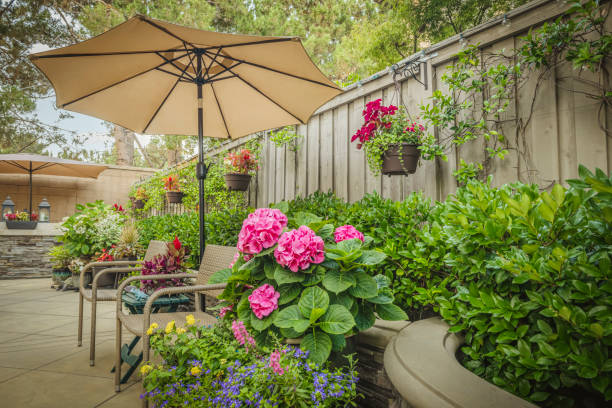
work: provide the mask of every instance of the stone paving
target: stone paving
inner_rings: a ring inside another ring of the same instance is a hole
[[[41,279],[0,280],[0,406],[15,408],[93,407],[108,408],[140,407],[141,385],[134,376],[130,383],[123,385],[121,393],[114,393],[113,377],[110,371],[113,365],[115,324],[114,320],[115,306],[113,302],[98,302],[96,366],[89,367],[89,303],[85,302],[84,337],[82,347],[77,347],[78,294],[74,291],[60,292],[50,288],[51,278]]]

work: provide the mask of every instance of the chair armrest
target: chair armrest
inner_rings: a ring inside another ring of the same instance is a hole
[[[121,296],[124,289],[128,284],[134,281],[153,280],[177,279],[182,278],[188,278],[194,275],[191,273],[181,273],[179,274],[167,274],[147,275],[133,276],[126,279],[119,285],[116,296],[117,302],[117,313],[121,312],[122,303]]]
[[[95,262],[91,262],[87,264],[82,268],[80,272],[79,285],[80,289],[84,289],[84,276],[86,272],[95,266],[99,266],[116,267],[134,265],[143,263],[143,260],[138,260],[134,261],[115,261]]]
[[[92,295],[97,288],[97,283],[101,276],[112,273],[114,274],[119,273],[132,272],[137,271],[141,271],[141,267],[122,267],[106,268],[97,273],[94,277],[92,281]]]
[[[146,330],[150,325],[150,319],[151,309],[155,300],[160,297],[166,295],[189,293],[193,293],[201,291],[223,289],[228,285],[225,283],[221,283],[217,284],[195,285],[187,286],[166,288],[155,291],[146,302],[143,310],[144,318],[143,322],[144,322],[143,330]]]

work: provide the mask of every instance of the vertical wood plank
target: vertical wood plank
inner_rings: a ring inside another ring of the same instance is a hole
[[[333,121],[334,119],[333,114],[334,114],[333,110],[329,110],[320,115],[320,178],[319,189],[323,192],[333,191],[335,174],[334,173],[334,160],[335,160],[333,135],[334,127]]]
[[[334,191],[339,198],[348,201],[349,197],[348,185],[349,150],[350,136],[348,132],[348,104],[344,104],[334,110],[334,131],[333,135],[334,149],[334,169]]]
[[[309,195],[319,190],[319,180],[320,158],[319,151],[320,153],[320,130],[319,128],[320,116],[315,114],[309,121],[307,130],[308,136],[308,158],[307,169],[308,173],[307,182],[307,194]]]
[[[349,145],[349,168],[348,177],[349,201],[353,202],[357,201],[363,197],[365,189],[365,156],[363,151],[357,149],[357,142],[354,142]],[[349,118],[349,135],[353,135],[362,125],[362,113],[364,106],[364,98],[359,98],[350,103],[348,110]]]
[[[265,207],[265,203],[268,192],[268,184],[267,175],[270,171],[269,166],[269,156],[268,152],[269,148],[269,139],[267,133],[262,139],[261,143],[262,147],[259,160],[259,169],[257,173],[257,186],[258,190],[257,199],[257,207]]]
[[[276,147],[276,173],[275,194],[274,201],[277,202],[284,200],[285,192],[285,173],[286,175],[285,166],[285,153],[286,147],[282,146],[280,147]]]
[[[265,205],[266,207],[275,201],[276,191],[276,179],[275,175],[276,171],[276,147],[274,143],[270,141],[269,146],[269,156],[270,162],[269,171],[268,175],[267,180],[269,184],[268,190],[268,194],[265,200]]]
[[[285,189],[284,200],[291,200],[295,198],[296,188],[296,154],[295,147],[296,145],[292,143],[286,146],[285,151]]]
[[[304,197],[307,195],[308,161],[308,134],[307,129],[308,125],[298,125],[298,135],[300,136],[298,139],[296,156],[297,160],[296,167],[296,197]]]

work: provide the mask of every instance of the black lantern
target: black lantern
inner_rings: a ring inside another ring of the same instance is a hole
[[[43,198],[42,202],[38,205],[38,221],[41,222],[49,222],[50,220],[50,209],[51,207],[46,198]]]
[[[15,205],[13,201],[11,199],[9,195],[2,204],[2,220],[6,221],[5,215],[8,214],[14,213]]]

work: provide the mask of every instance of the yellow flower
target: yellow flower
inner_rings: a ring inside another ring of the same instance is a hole
[[[173,320],[166,325],[165,332],[166,334],[170,334],[173,330],[175,325],[175,321]]]
[[[223,365],[228,361],[225,359],[220,359],[220,364]]]
[[[188,325],[194,325],[195,323],[195,319],[193,315],[191,314],[190,314],[186,316],[186,321]]]
[[[201,371],[200,367],[194,366],[196,367],[192,367],[190,373],[191,371],[191,375],[196,376],[200,374],[202,370]]]
[[[158,324],[156,323],[152,323],[146,333],[147,333],[147,335],[151,336],[156,328],[158,328]]]
[[[176,331],[177,334],[182,334],[186,332],[186,329],[182,328],[177,328]]]
[[[144,364],[146,365],[141,366],[140,371],[142,375],[145,375],[150,372],[153,368],[152,366],[148,365]]]

